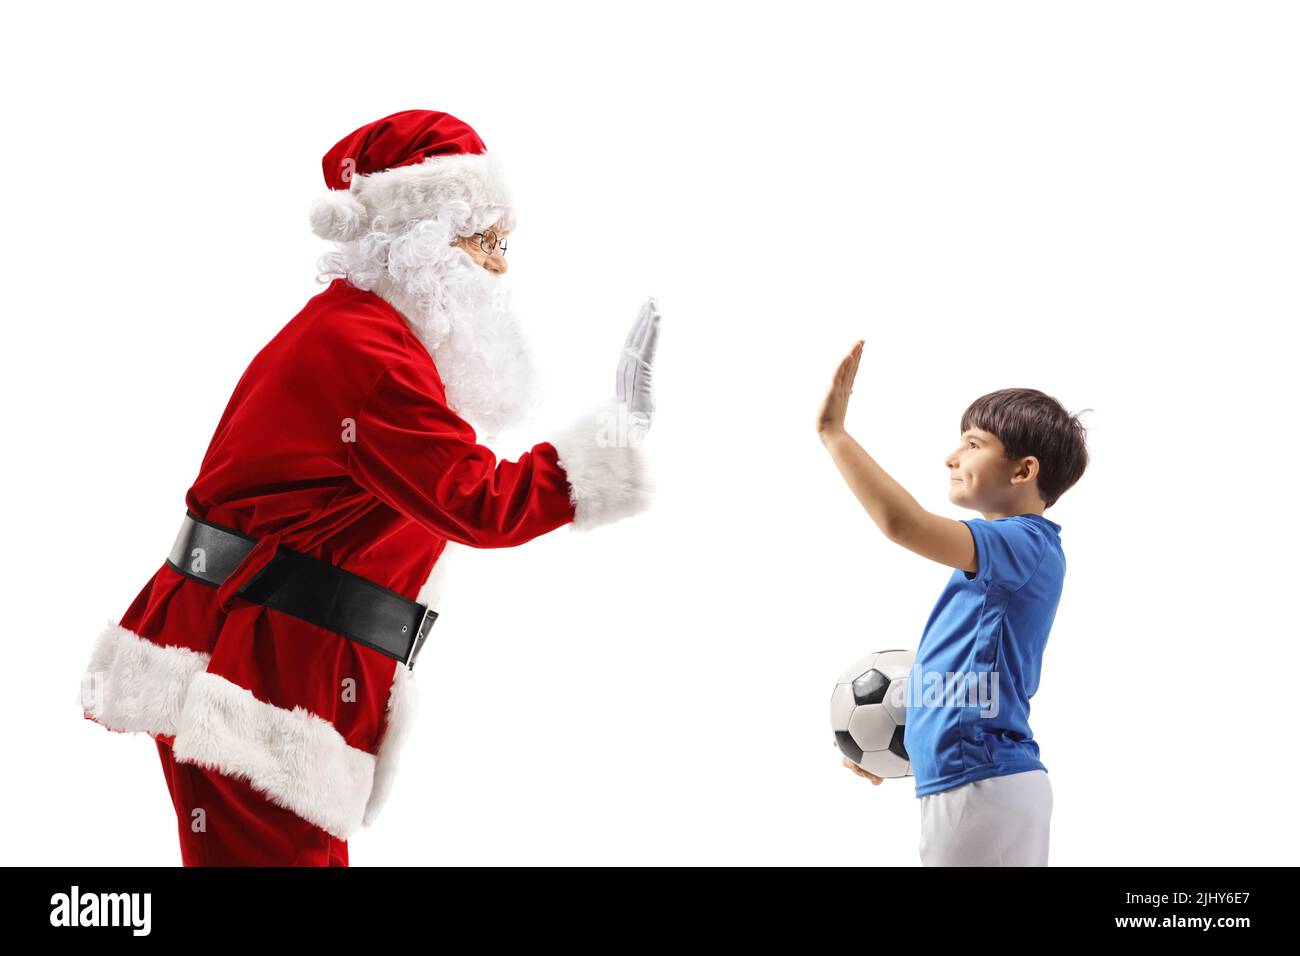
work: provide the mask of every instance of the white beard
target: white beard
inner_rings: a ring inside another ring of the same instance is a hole
[[[449,244],[465,226],[467,209],[454,206],[435,218],[413,221],[392,232],[377,228],[355,241],[337,244],[339,250],[321,257],[320,267],[324,275],[342,275],[357,287],[374,292],[395,307],[432,356],[444,386],[448,404],[486,440],[528,420],[537,404],[536,373],[527,339],[512,304],[511,289],[503,277],[478,265],[464,250]]]

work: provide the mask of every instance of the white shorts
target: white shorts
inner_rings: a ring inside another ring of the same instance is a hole
[[[1052,788],[1046,770],[1032,770],[980,779],[919,798],[921,818],[920,856],[923,866],[1048,866],[1050,818],[1053,804]]]

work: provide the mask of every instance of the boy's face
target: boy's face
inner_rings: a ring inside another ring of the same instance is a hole
[[[1037,460],[1032,457],[1013,462],[1005,460],[1003,445],[997,437],[973,426],[963,434],[956,450],[944,460],[950,471],[950,501],[962,507],[980,511],[998,511],[1012,505],[1023,487],[1023,479],[1035,480],[1037,472]]]

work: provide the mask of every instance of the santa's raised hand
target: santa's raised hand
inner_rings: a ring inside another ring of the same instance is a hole
[[[653,397],[652,374],[660,322],[660,316],[655,298],[651,297],[643,305],[625,341],[616,372],[616,395],[619,401],[625,403],[632,419],[645,429],[650,428],[655,408]]]

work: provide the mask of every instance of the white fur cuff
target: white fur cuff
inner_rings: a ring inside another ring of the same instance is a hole
[[[646,430],[629,414],[627,406],[611,398],[551,442],[558,454],[559,463],[566,473],[575,510],[574,530],[586,530],[640,513],[648,508],[655,490],[654,481],[642,443]]]

